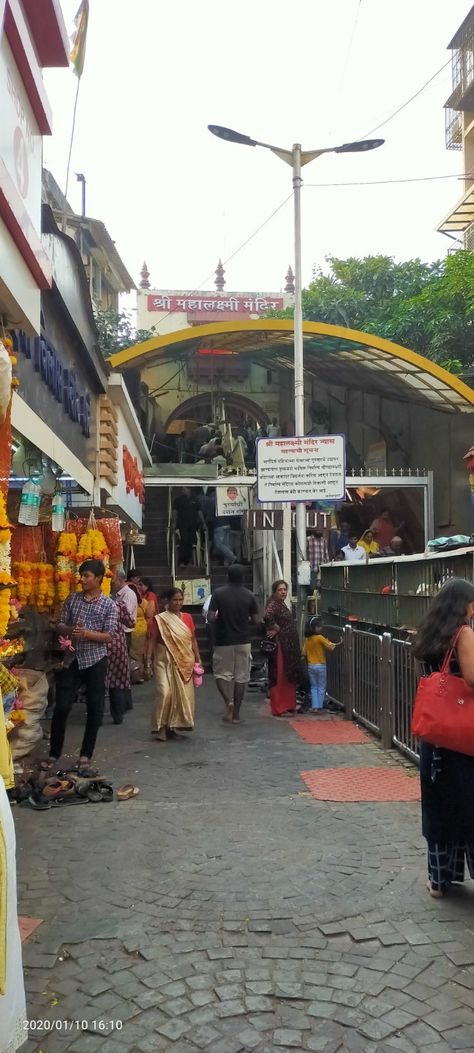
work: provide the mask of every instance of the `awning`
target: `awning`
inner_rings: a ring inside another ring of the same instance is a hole
[[[474,183],[456,205],[448,214],[437,228],[439,232],[449,234],[447,233],[464,232],[474,221]]]
[[[375,335],[325,323],[305,321],[303,326],[304,346],[304,364],[306,374],[331,385],[348,387],[384,397],[423,405],[449,412],[462,411],[472,412],[474,407],[474,389],[436,363],[407,348]],[[256,321],[225,322],[184,328],[178,331],[153,338],[116,353],[108,360],[113,369],[139,368],[144,369],[161,360],[192,361],[201,347],[216,347],[239,353],[265,367],[294,373],[294,334],[293,321],[289,319],[274,320],[263,319]]]

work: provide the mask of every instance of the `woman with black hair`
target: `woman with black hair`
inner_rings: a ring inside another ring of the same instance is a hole
[[[195,696],[194,692],[193,675],[195,665],[202,666],[195,634],[195,626],[191,615],[182,611],[184,596],[180,589],[173,587],[164,594],[165,610],[155,615],[152,621],[152,639],[156,692],[156,697],[152,715],[152,733],[159,742],[179,737],[176,733],[177,729],[191,730],[194,726]]]
[[[282,580],[277,580],[272,587],[272,595],[267,604],[264,615],[264,619],[267,637],[276,641],[276,653],[270,657],[269,664],[270,702],[272,714],[277,717],[292,715],[296,709],[296,690],[302,679],[302,666],[301,651],[295,619],[292,612],[285,602],[288,594],[288,584]]]
[[[422,831],[428,843],[428,890],[433,897],[440,899],[453,882],[463,882],[466,862],[471,878],[474,878],[474,757],[422,742],[420,746],[420,769],[422,812]],[[413,647],[413,653],[422,665],[422,675],[440,670],[449,651],[455,645],[450,672],[463,678],[467,685],[474,690],[474,633],[469,624],[474,616],[474,584],[457,578],[448,581],[440,590],[418,632]]]

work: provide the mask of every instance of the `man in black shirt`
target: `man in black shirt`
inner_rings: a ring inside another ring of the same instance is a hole
[[[213,671],[218,689],[225,702],[226,709],[224,720],[229,723],[240,723],[239,714],[246,687],[250,677],[251,648],[250,637],[250,628],[252,623],[257,624],[261,621],[255,596],[243,585],[244,575],[243,568],[235,564],[228,569],[229,584],[217,589],[212,595],[209,607],[208,618],[215,628],[215,644],[213,656]]]
[[[192,558],[193,547],[196,542],[196,535],[199,528],[204,526],[204,519],[199,507],[197,498],[189,487],[184,487],[180,495],[173,501],[173,528],[179,535],[179,557],[178,561],[180,566],[188,565]]]

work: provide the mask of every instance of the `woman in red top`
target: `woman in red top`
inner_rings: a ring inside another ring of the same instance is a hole
[[[193,671],[195,663],[201,663],[193,619],[189,614],[181,612],[184,596],[180,589],[172,588],[164,596],[165,610],[154,616],[152,623],[152,641],[156,690],[156,698],[152,714],[151,730],[153,735],[160,741],[177,737],[176,729],[192,730],[194,723],[195,700],[193,680]]]

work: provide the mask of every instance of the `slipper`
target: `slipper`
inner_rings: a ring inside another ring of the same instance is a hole
[[[41,791],[43,798],[51,800],[68,795],[74,794],[75,790],[72,781],[68,780],[61,780],[57,778],[51,778],[44,783]]]
[[[432,884],[430,879],[428,879],[426,887],[431,897],[438,899],[443,898],[444,893],[442,889],[436,890],[432,888]]]
[[[126,784],[117,791],[117,796],[118,800],[125,801],[137,796],[140,792],[139,788],[134,786],[131,784]]]
[[[30,794],[28,797],[28,803],[34,810],[48,810],[54,807],[58,807],[60,803],[58,800],[45,799],[41,793],[36,794]]]
[[[91,767],[77,765],[77,766],[74,770],[80,778],[96,778],[99,774],[99,770]]]

